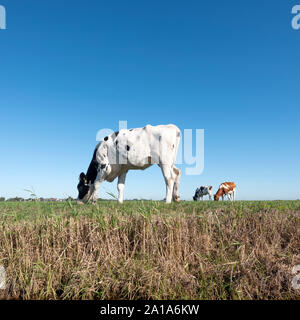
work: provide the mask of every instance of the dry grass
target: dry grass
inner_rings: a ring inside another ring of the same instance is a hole
[[[178,205],[168,205],[158,202],[128,202],[121,206],[112,201],[98,202],[97,207],[87,206],[80,207],[72,203],[0,203],[0,264],[5,265],[7,276],[7,288],[0,291],[0,299],[296,299],[300,297],[300,290],[295,290],[291,287],[292,267],[300,263],[300,201],[288,202],[238,202],[233,205],[226,203],[199,203],[183,202]]]

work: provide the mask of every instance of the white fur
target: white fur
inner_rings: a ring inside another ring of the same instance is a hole
[[[222,184],[221,183],[220,188],[229,189],[229,186],[226,184]]]
[[[110,135],[106,141],[101,141],[97,147],[96,159],[99,164],[98,174],[89,194],[85,197],[84,202],[89,200],[96,201],[99,188],[103,181],[111,182],[118,176],[118,201],[122,204],[126,175],[129,170],[143,170],[156,163],[161,168],[166,184],[166,203],[171,203],[172,200],[179,200],[178,190],[181,172],[174,164],[176,159],[177,151],[180,140],[180,130],[174,125],[169,125],[147,126],[143,128],[139,128],[128,130],[121,130],[117,136],[114,134]],[[106,167],[101,169],[101,165]]]

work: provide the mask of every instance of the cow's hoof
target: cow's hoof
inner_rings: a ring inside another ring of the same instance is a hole
[[[177,195],[176,197],[175,195],[174,200],[176,203],[180,203],[180,199]]]

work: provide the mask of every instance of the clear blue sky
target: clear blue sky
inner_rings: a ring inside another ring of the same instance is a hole
[[[299,85],[300,63],[300,31],[291,29],[292,7],[300,1],[275,0],[243,1],[238,0],[192,1],[143,0],[117,1],[0,0],[7,10],[7,30],[0,30],[0,106],[1,112],[0,141],[0,197],[27,196],[23,189],[33,187],[38,196],[47,197],[77,196],[76,186],[79,173],[87,170],[96,142],[96,132],[102,128],[118,129],[118,120],[128,120],[128,127],[173,123],[181,129],[205,128],[205,170],[200,176],[182,176],[180,191],[182,199],[191,199],[196,186],[210,184],[216,189],[222,181],[236,181],[238,199],[300,199],[300,169],[299,127],[300,105]],[[145,198],[162,199],[165,195],[164,181],[159,168],[155,166],[145,171],[129,172],[124,198]],[[117,192],[115,183],[103,183],[99,196],[108,198],[106,191]]]

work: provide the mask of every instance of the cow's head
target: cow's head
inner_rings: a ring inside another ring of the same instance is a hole
[[[214,201],[219,201],[219,196],[220,195],[216,194],[214,196]]]
[[[79,177],[79,182],[77,186],[78,192],[78,196],[77,201],[80,203],[85,203],[88,201],[89,193],[90,195],[91,184],[88,184],[87,178],[85,174],[82,172]]]
[[[193,198],[194,201],[197,201],[199,196],[199,190],[197,187],[195,194]]]

